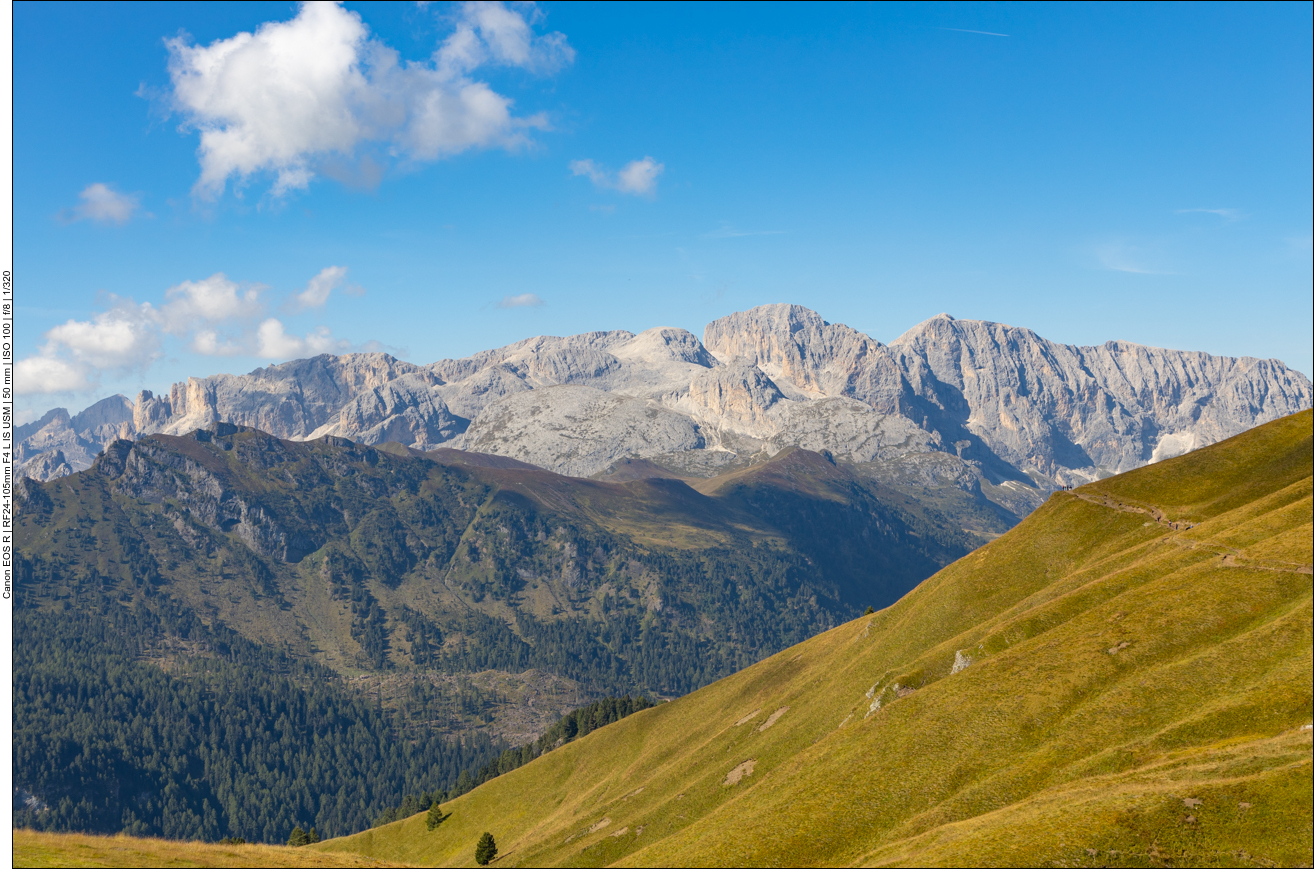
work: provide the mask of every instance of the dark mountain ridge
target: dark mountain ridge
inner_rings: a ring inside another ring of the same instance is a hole
[[[22,480],[17,525],[17,631],[30,654],[15,670],[15,689],[31,722],[14,751],[30,822],[65,829],[278,839],[291,821],[341,834],[367,823],[370,812],[408,793],[451,788],[457,772],[497,753],[513,716],[551,723],[575,701],[628,693],[682,695],[839,623],[868,605],[883,606],[976,544],[935,513],[817,453],[794,449],[721,481],[647,477],[617,482],[566,477],[509,459],[447,449],[421,452],[394,443],[373,447],[334,437],[297,443],[229,423],[181,435],[112,442],[88,470],[43,483]],[[187,733],[214,715],[244,723],[211,745],[219,766],[158,768],[126,747],[109,759],[98,746],[167,743],[189,757]],[[359,737],[388,748],[365,768],[330,777],[321,751],[350,735],[314,723],[357,715],[360,702],[371,711]],[[253,752],[263,758],[272,780],[242,784],[220,772]],[[116,734],[115,702],[140,710],[155,736]],[[557,686],[556,694],[488,688],[499,679]],[[203,707],[217,693],[250,698],[250,710]],[[54,756],[38,749],[44,732],[62,734]],[[72,661],[98,661],[84,674]],[[235,665],[229,648],[247,649]]]

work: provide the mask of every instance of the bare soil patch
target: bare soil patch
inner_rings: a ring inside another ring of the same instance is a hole
[[[734,725],[737,727],[747,723],[755,717],[762,711],[760,707],[759,708],[739,719]]]
[[[723,785],[727,787],[735,785],[744,778],[752,774],[756,763],[756,759],[751,759],[743,762],[730,771],[726,776]]]

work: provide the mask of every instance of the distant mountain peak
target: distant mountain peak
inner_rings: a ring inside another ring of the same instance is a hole
[[[645,459],[681,477],[702,477],[759,462],[792,445],[829,453],[844,462],[871,465],[891,478],[979,489],[1018,516],[1035,506],[1054,487],[1092,480],[1206,445],[1311,405],[1310,381],[1276,360],[1239,359],[1111,341],[1091,348],[1057,344],[1026,328],[939,314],[909,329],[888,346],[799,304],[761,305],[708,322],[701,341],[687,330],[665,327],[534,337],[459,359],[416,365],[382,353],[322,355],[258,369],[246,375],[217,375],[174,384],[167,395],[106,399],[74,417],[59,408],[19,429],[19,461],[39,475],[64,463],[30,463],[39,454],[61,450],[69,467],[81,469],[112,439],[154,433],[183,434],[223,419],[298,441],[331,435],[369,444],[394,441],[422,451],[443,447],[484,452],[579,476],[598,476],[625,459]]]

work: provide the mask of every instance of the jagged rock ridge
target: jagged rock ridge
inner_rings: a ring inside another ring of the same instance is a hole
[[[502,455],[575,476],[599,475],[620,461],[637,458],[686,476],[706,476],[764,459],[789,445],[824,451],[906,485],[949,485],[979,491],[1020,516],[1054,487],[1088,481],[1203,446],[1312,405],[1310,380],[1275,360],[1221,357],[1113,341],[1093,348],[1053,343],[1024,328],[941,315],[921,323],[888,345],[800,306],[780,304],[739,312],[707,324],[703,341],[683,329],[594,332],[561,338],[541,336],[461,359],[416,366],[381,353],[314,357],[237,375],[191,378],[165,395],[107,399],[72,419],[62,409],[23,429],[19,455],[29,476],[43,478],[83,468],[113,438],[153,433],[182,434],[222,421],[251,426],[294,441],[334,435],[369,444],[395,441],[423,450],[446,446]]]

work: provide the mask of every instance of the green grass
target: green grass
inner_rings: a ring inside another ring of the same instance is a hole
[[[319,850],[436,865],[470,865],[480,833],[493,832],[501,851],[497,865],[1308,865],[1312,862],[1311,757],[1314,663],[1311,537],[1312,415],[1307,411],[1182,457],[1056,496],[1013,530],[931,577],[895,605],[831,630],[679,700],[641,713],[559,749],[446,805],[451,818],[430,833],[422,816],[316,846]],[[1160,512],[1169,520],[1199,523],[1188,532],[1094,500]],[[753,760],[752,772],[728,786],[727,774]],[[769,730],[759,726],[787,706]]]

